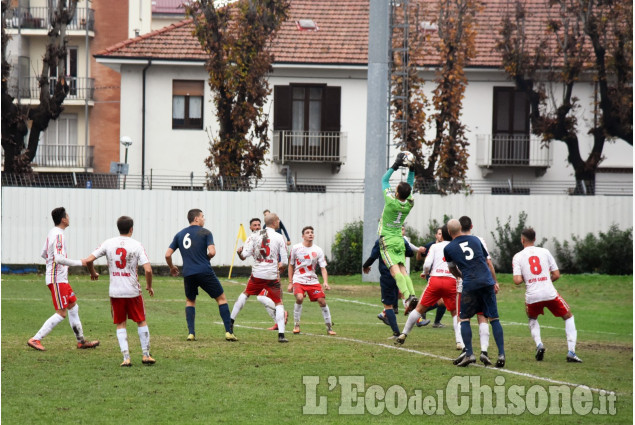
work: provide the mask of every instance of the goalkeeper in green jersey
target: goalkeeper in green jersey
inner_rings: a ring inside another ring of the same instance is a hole
[[[411,193],[414,182],[414,166],[410,167],[407,182],[400,182],[394,192],[392,192],[389,181],[393,173],[404,165],[405,153],[399,153],[392,167],[388,169],[382,178],[382,186],[385,203],[378,229],[380,250],[382,258],[395,280],[400,291],[403,295],[406,315],[416,307],[418,300],[415,294],[412,281],[405,268],[405,247],[401,229],[414,204],[414,200]]]

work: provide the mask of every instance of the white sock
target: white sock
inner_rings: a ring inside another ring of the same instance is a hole
[[[575,353],[575,349],[577,338],[577,331],[575,325],[574,318],[573,316],[566,320],[565,321],[565,328],[567,339],[568,350]]]
[[[418,311],[414,310],[415,311],[410,312],[402,333],[408,335],[411,330],[412,330],[413,326],[417,323],[418,319],[422,317],[420,313]]]
[[[265,308],[266,311],[275,322],[276,319],[276,307],[274,302],[270,298],[266,296],[258,295],[257,300],[263,304]]]
[[[236,301],[234,305],[230,316],[232,320],[236,320],[235,319],[244,306],[248,297],[243,293],[241,293]]]
[[[142,351],[144,356],[149,356],[150,344],[150,336],[148,327],[147,325],[142,327],[138,327],[138,333],[141,345]]]
[[[37,340],[41,340],[49,334],[54,328],[65,319],[57,313],[55,313],[47,320],[33,338],[33,339]]]
[[[487,322],[483,323],[479,323],[479,332],[481,348],[481,351],[488,352],[490,334],[489,329],[489,324],[490,323]]]
[[[542,344],[540,326],[537,320],[538,319],[532,319],[530,318],[528,322],[529,324],[530,332],[535,342],[537,347]]]
[[[295,324],[299,324],[300,322],[302,312],[302,308],[303,304],[294,303],[294,320]]]
[[[77,341],[80,342],[84,341],[84,338],[82,326],[79,316],[78,311],[78,305],[76,304],[72,309],[68,309],[69,322],[72,329],[75,334]]]
[[[285,333],[284,306],[283,304],[275,306],[275,320],[278,326],[278,333]]]
[[[460,344],[464,345],[463,339],[462,337],[460,325],[458,319],[458,314],[453,316],[453,324],[455,333],[455,337],[456,343],[460,343]]]
[[[330,328],[331,323],[331,318],[330,311],[328,305],[324,306],[326,307],[321,307],[323,317],[326,325]]]
[[[128,345],[127,332],[126,328],[122,328],[124,329],[117,329],[116,333],[120,348],[121,351],[124,357],[124,359],[129,358],[129,349]]]

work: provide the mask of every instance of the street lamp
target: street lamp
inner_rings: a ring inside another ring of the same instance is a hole
[[[120,142],[125,148],[125,152],[124,167],[128,168],[127,167],[128,149],[132,144],[132,140],[130,137],[126,136],[122,136],[121,138],[120,136]],[[124,180],[123,189],[127,188],[126,187],[126,183],[127,171],[124,175]]]

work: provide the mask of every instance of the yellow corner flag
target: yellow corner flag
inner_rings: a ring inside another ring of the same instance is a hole
[[[233,252],[232,260],[228,277],[228,279],[231,279],[231,275],[235,258],[237,247],[238,241],[242,239],[243,243],[246,241],[247,237],[243,224],[241,222],[239,229],[234,249],[234,254]]]
[[[245,230],[242,224],[240,224],[238,235],[238,239],[239,238],[244,242],[246,241],[247,237]]]

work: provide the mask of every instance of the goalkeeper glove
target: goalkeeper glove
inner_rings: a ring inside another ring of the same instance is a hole
[[[403,161],[405,157],[405,153],[402,152],[398,154],[391,168],[395,171],[397,171],[402,165],[403,167]]]

